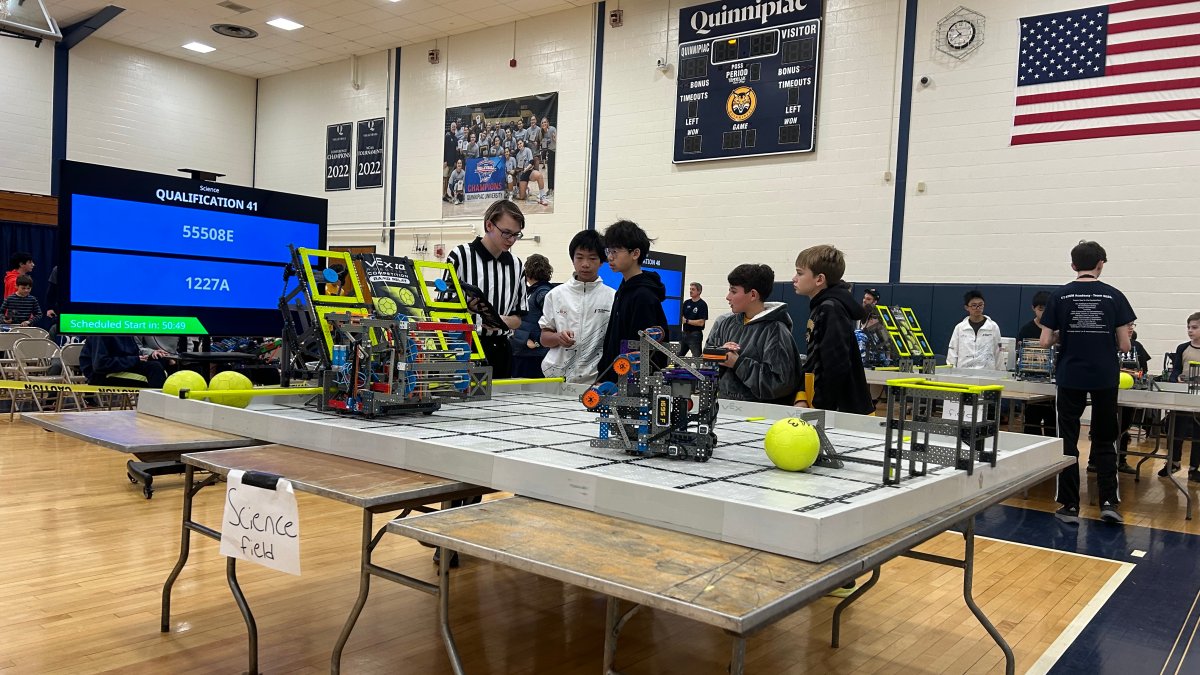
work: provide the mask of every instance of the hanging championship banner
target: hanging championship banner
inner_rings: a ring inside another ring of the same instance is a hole
[[[327,125],[326,161],[325,166],[325,191],[341,191],[350,189],[351,165],[352,154],[351,147],[352,140],[351,131],[354,126],[350,123]]]
[[[357,121],[357,150],[355,154],[355,185],[356,189],[382,187],[383,181],[384,135],[384,117],[374,119]]]

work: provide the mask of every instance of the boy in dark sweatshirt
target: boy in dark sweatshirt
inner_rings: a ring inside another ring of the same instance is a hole
[[[798,349],[792,335],[792,322],[785,304],[780,302],[766,302],[773,288],[774,272],[770,266],[762,264],[742,264],[728,274],[729,290],[726,298],[733,313],[722,318],[714,327],[707,340],[707,347],[725,348],[727,353],[719,378],[719,395],[724,398],[790,405],[799,386],[801,368]]]
[[[604,338],[603,349],[598,365],[599,380],[615,382],[618,376],[609,367],[621,352],[621,341],[639,339],[638,332],[650,327],[660,327],[665,331],[668,324],[661,302],[665,299],[665,288],[658,274],[641,270],[641,264],[649,253],[651,241],[644,230],[631,221],[621,220],[609,226],[602,235],[609,267],[622,275],[623,279],[616,292],[610,317]]]
[[[874,409],[854,331],[857,322],[866,317],[862,305],[854,300],[842,278],[846,267],[843,252],[830,245],[817,245],[801,251],[797,258],[793,286],[796,293],[810,297],[810,315],[807,326],[807,357],[804,368],[806,379],[811,375],[812,383],[797,394],[796,405],[857,414],[872,414]]]
[[[166,380],[165,370],[158,353],[142,354],[134,336],[89,336],[80,355],[80,367],[83,375],[88,378],[89,385],[161,388]]]

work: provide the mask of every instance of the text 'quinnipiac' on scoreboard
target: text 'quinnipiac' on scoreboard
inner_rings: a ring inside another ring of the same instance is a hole
[[[814,151],[816,107],[818,89],[822,1],[797,2],[793,0],[726,0],[680,9],[677,77],[676,130],[673,159],[674,163],[796,152]]]

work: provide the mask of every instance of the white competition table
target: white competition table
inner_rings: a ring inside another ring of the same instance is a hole
[[[436,414],[373,419],[348,417],[277,401],[258,401],[244,410],[146,392],[138,401],[141,412],[231,433],[252,432],[263,440],[426,473],[819,563],[926,518],[950,506],[1038,470],[1061,463],[1061,440],[1001,432],[996,467],[976,463],[973,473],[931,465],[927,475],[907,478],[899,485],[882,485],[882,467],[847,462],[844,468],[786,472],[774,468],[762,450],[763,437],[771,421],[796,414],[793,408],[723,400],[716,430],[719,442],[713,458],[704,463],[627,455],[617,450],[589,446],[597,434],[596,415],[583,409],[577,398],[583,387],[530,385],[493,394],[493,400],[445,405]],[[883,459],[883,420],[876,417],[830,414],[825,419],[830,440],[844,456]]]

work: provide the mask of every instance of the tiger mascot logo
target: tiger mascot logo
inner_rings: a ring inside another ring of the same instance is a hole
[[[734,89],[730,94],[727,100],[726,107],[727,114],[731,120],[738,122],[742,122],[750,118],[756,109],[757,97],[753,89],[747,86],[742,86]]]

